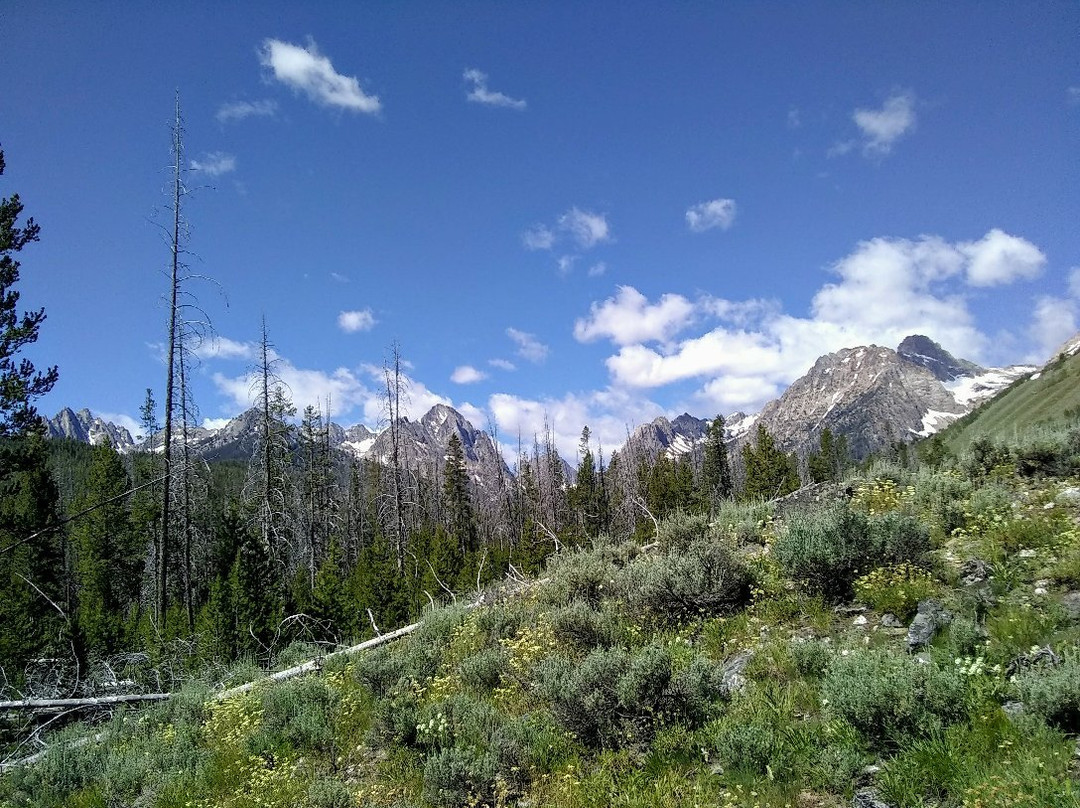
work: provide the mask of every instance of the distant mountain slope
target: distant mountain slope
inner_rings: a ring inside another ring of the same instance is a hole
[[[1011,439],[1024,430],[1043,424],[1062,424],[1080,418],[1080,333],[1063,346],[1047,364],[1020,377],[1004,390],[940,432],[942,438],[952,451],[960,451],[977,438],[984,436],[1006,440]]]
[[[64,408],[55,416],[46,420],[48,436],[54,438],[67,438],[90,444],[97,445],[109,440],[116,449],[121,452],[129,451],[136,444],[127,429],[116,425],[92,414],[88,409],[81,409],[76,412],[69,408]]]

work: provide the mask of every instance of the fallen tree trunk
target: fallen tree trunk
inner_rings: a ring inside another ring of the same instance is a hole
[[[169,699],[173,694],[169,693],[152,693],[150,694],[131,694],[108,696],[92,697],[77,699],[30,699],[7,701],[0,701],[0,711],[16,711],[39,712],[58,710],[77,709],[87,707],[100,707],[126,703],[150,701],[161,701]]]

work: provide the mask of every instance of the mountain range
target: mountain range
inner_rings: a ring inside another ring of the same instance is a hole
[[[737,412],[725,417],[725,435],[732,451],[752,439],[758,423],[764,425],[784,450],[805,454],[815,449],[825,428],[846,437],[853,456],[859,460],[897,441],[909,441],[934,434],[1018,380],[1036,373],[1036,367],[1019,365],[989,369],[958,358],[924,335],[911,335],[895,349],[873,345],[845,349],[820,357],[809,371],[756,414]],[[467,467],[478,486],[496,485],[511,473],[492,436],[475,427],[453,408],[439,404],[417,421],[402,418],[397,431],[399,457],[403,465],[424,472],[442,465],[451,434],[457,434],[464,448]],[[650,459],[662,452],[673,458],[695,451],[705,440],[710,421],[685,413],[673,419],[661,417],[630,432],[626,447]],[[258,411],[251,408],[215,431],[200,427],[188,430],[192,451],[207,459],[250,459],[258,438]],[[127,430],[93,415],[89,410],[63,410],[47,422],[49,434],[96,444],[108,439],[122,452],[149,445],[136,443]],[[329,428],[330,446],[348,456],[388,462],[392,454],[392,430],[375,431],[360,423],[346,428],[332,423]],[[1080,335],[1068,344],[1080,352]]]

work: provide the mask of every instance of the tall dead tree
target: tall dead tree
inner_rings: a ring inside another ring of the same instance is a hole
[[[172,136],[173,160],[172,164],[171,201],[172,224],[171,235],[171,262],[167,345],[166,354],[166,378],[163,447],[163,460],[166,475],[172,475],[174,456],[173,436],[175,401],[175,375],[180,322],[179,309],[181,274],[182,228],[181,201],[186,192],[183,180],[183,130],[179,95],[177,91]],[[172,532],[172,508],[171,485],[167,484],[163,487],[161,530],[157,555],[157,613],[159,625],[166,619],[168,608],[168,573]]]
[[[394,539],[397,568],[399,573],[403,571],[407,542],[406,531],[404,479],[401,454],[401,403],[407,382],[401,371],[400,347],[396,341],[392,344],[390,360],[384,366],[384,377],[386,388],[388,418],[391,438],[391,457],[393,526],[392,535]]]

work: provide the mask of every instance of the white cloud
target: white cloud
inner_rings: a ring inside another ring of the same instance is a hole
[[[1068,101],[1071,104],[1080,104],[1080,85],[1075,85],[1067,88],[1066,92]]]
[[[330,272],[330,278],[334,281],[338,283],[346,283],[350,282],[350,278],[347,276],[337,272]]]
[[[727,230],[732,226],[736,213],[736,204],[733,199],[719,198],[709,201],[700,203],[687,209],[685,216],[687,224],[690,230],[698,233],[717,228]]]
[[[520,436],[522,451],[531,458],[534,438],[542,445],[549,432],[561,457],[572,465],[576,464],[578,447],[583,426],[589,426],[594,447],[603,447],[605,460],[609,459],[612,451],[624,443],[629,432],[665,413],[656,403],[624,390],[609,389],[586,393],[569,393],[560,398],[529,399],[502,393],[490,396],[489,405],[503,442],[508,461],[512,463],[516,460],[517,442]]]
[[[371,330],[377,322],[374,317],[371,309],[362,309],[364,310],[344,311],[340,312],[337,319],[338,326],[346,333],[353,333]]]
[[[916,124],[915,104],[916,100],[914,93],[909,90],[897,93],[887,98],[880,109],[856,109],[851,117],[863,134],[863,153],[870,156],[882,156],[888,154],[897,140],[905,134],[913,130]]]
[[[506,329],[506,333],[518,346],[518,355],[534,363],[545,361],[549,351],[548,346],[543,344],[536,339],[535,335],[511,327]]]
[[[195,353],[198,358],[203,360],[218,359],[253,359],[256,355],[258,346],[249,342],[238,342],[225,337],[214,335],[209,339],[205,340],[195,349]]]
[[[363,91],[357,78],[342,75],[336,71],[328,58],[320,54],[314,41],[309,39],[307,48],[274,39],[265,39],[259,51],[260,63],[271,70],[276,79],[294,90],[306,94],[310,100],[319,104],[369,114],[378,114],[381,109],[380,99]]]
[[[589,317],[577,319],[574,328],[574,337],[581,342],[589,342],[606,337],[619,346],[654,341],[666,342],[690,323],[695,311],[695,305],[679,294],[664,294],[658,303],[652,304],[637,290],[630,286],[619,286],[615,297],[591,305]]]
[[[796,107],[793,106],[788,108],[787,117],[787,126],[792,129],[800,128],[802,124],[800,110]]]
[[[563,255],[558,258],[557,265],[559,274],[565,276],[571,272],[575,263],[579,256],[575,255]]]
[[[1037,299],[1032,322],[1027,331],[1035,346],[1035,352],[1028,358],[1036,363],[1048,360],[1057,348],[1077,333],[1077,319],[1078,307],[1076,301],[1048,296],[1042,296]]]
[[[229,102],[224,103],[219,107],[215,117],[219,123],[225,123],[243,120],[249,117],[273,117],[276,113],[278,106],[275,100],[260,100],[252,102],[247,101]]]
[[[574,207],[558,218],[558,224],[561,229],[567,232],[582,249],[589,249],[597,244],[611,240],[610,227],[604,215],[582,210]]]
[[[488,364],[498,369],[511,372],[516,370],[516,366],[511,362],[507,360],[499,358],[496,358],[488,360]]]
[[[457,384],[469,384],[478,382],[487,378],[487,374],[470,365],[464,365],[455,368],[450,377],[451,381]]]
[[[1027,241],[992,230],[976,242],[949,243],[939,237],[925,236],[913,240],[880,238],[859,243],[853,251],[830,267],[835,279],[822,285],[814,296],[807,316],[786,315],[776,301],[758,300],[736,301],[705,297],[693,302],[671,293],[652,303],[631,287],[621,288],[615,298],[592,304],[589,316],[576,321],[575,335],[580,341],[608,337],[619,349],[605,361],[616,387],[640,390],[696,380],[701,384],[693,399],[713,406],[754,410],[804,373],[820,355],[848,347],[873,344],[895,347],[908,334],[925,334],[960,356],[981,362],[992,345],[976,326],[964,295],[965,289],[993,280],[1001,283],[1030,276],[1041,263],[1041,253]],[[1044,304],[1043,311],[1054,326],[1044,329],[1056,339],[1068,328],[1067,306]],[[709,331],[676,339],[683,331],[712,317],[719,321]],[[1033,338],[1045,345],[1050,338],[1032,333]]]
[[[589,267],[587,273],[588,277],[599,277],[605,274],[607,269],[606,263],[601,261]]]
[[[1080,267],[1076,267],[1071,269],[1068,276],[1068,287],[1070,296],[1075,299],[1080,300]]]
[[[275,373],[285,387],[286,392],[300,413],[308,405],[324,409],[328,396],[331,402],[331,416],[350,411],[355,407],[364,405],[373,396],[378,396],[378,389],[370,390],[362,384],[353,372],[345,368],[338,368],[330,373],[320,370],[298,368],[286,359],[278,358],[274,368]],[[231,377],[221,373],[214,373],[212,378],[218,390],[238,407],[245,409],[252,407],[261,386],[261,377],[252,370],[242,375]]]
[[[236,167],[236,161],[233,155],[218,151],[209,153],[198,159],[193,159],[190,164],[192,170],[202,172],[210,176],[216,177],[234,171]]]
[[[233,418],[223,417],[221,418],[204,418],[201,425],[205,429],[216,431],[225,427]]]
[[[544,225],[536,225],[526,230],[522,235],[522,241],[527,250],[549,250],[554,246],[555,240],[555,233]]]
[[[1019,279],[1032,279],[1039,276],[1046,261],[1044,254],[1030,242],[1007,234],[998,229],[993,229],[978,241],[961,244],[960,249],[969,260],[967,274],[969,282],[976,286],[990,286],[1007,284]]]
[[[525,99],[514,99],[502,93],[489,90],[487,85],[488,75],[479,70],[475,69],[466,69],[462,77],[472,86],[466,96],[468,101],[493,106],[524,110],[527,105]]]

